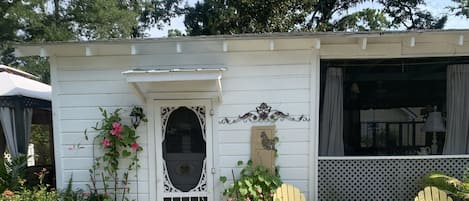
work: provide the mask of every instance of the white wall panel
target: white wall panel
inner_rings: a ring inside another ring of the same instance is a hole
[[[222,84],[223,88],[223,102],[215,104],[214,128],[216,157],[217,178],[236,166],[238,160],[248,161],[250,153],[250,128],[255,125],[268,125],[272,123],[257,123],[241,122],[233,125],[219,124],[220,120],[225,117],[233,118],[255,109],[260,103],[265,102],[276,109],[296,117],[303,114],[309,116],[310,95],[310,69],[311,51],[305,50],[281,51],[266,51],[213,53],[201,52],[188,54],[183,52],[190,49],[188,42],[182,45],[182,54],[170,53],[150,55],[122,56],[62,57],[57,58],[57,88],[58,99],[61,103],[59,108],[61,129],[61,160],[63,165],[65,178],[76,172],[77,186],[87,183],[86,172],[92,165],[92,152],[91,141],[84,141],[83,132],[87,128],[91,138],[97,134],[91,129],[102,117],[97,107],[103,107],[110,112],[117,108],[124,108],[121,114],[127,114],[132,106],[140,103],[120,72],[138,67],[159,68],[185,68],[226,67],[227,71],[223,72]],[[299,184],[302,190],[307,190],[309,162],[308,158],[309,122],[279,121],[275,123],[280,141],[278,145],[279,155],[278,162],[283,180]],[[215,84],[205,81],[195,81],[193,82],[173,82],[146,84],[142,86],[144,92],[158,93],[157,98],[184,97],[184,93],[213,92]],[[145,151],[141,156],[142,174],[148,176],[148,167],[149,146],[159,146],[147,141],[148,135],[152,135],[153,131],[147,131],[145,124],[138,131]],[[70,148],[80,142],[82,149],[75,150]],[[150,181],[154,183],[155,178],[147,178],[139,181]],[[128,122],[128,118],[124,116],[124,121]],[[149,194],[141,192],[144,197]]]
[[[95,94],[73,95],[60,95],[59,98],[62,107],[97,107],[104,106],[111,107],[138,105],[138,98],[133,94],[131,93],[126,93],[122,94],[109,92],[105,94]]]
[[[90,177],[89,172],[88,170],[76,170],[72,171],[70,170],[66,170],[68,171],[64,171],[65,178],[70,178],[73,174],[73,181],[82,182],[86,182],[90,181]],[[138,174],[139,180],[140,182],[147,181],[148,181],[149,177],[148,176],[148,169],[146,169],[140,168],[139,170],[138,168]],[[129,172],[129,175],[134,175],[137,173],[136,171],[133,171]],[[136,181],[133,177],[129,177],[129,181],[135,182]],[[120,170],[119,169],[118,174],[123,174],[124,172],[124,170]]]

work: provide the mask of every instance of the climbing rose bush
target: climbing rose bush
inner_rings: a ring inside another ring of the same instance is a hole
[[[129,172],[134,170],[136,171],[139,167],[138,153],[142,151],[142,147],[137,142],[138,137],[136,134],[135,129],[122,123],[122,120],[119,115],[120,109],[118,109],[113,112],[109,113],[102,108],[99,108],[103,118],[100,122],[97,122],[95,127],[92,128],[99,133],[94,139],[94,143],[99,145],[102,152],[102,156],[95,156],[95,161],[92,168],[90,170],[90,175],[92,184],[90,187],[90,196],[104,197],[107,200],[127,200],[125,195],[129,193]],[[123,169],[121,163],[130,157],[130,161]],[[103,182],[104,188],[98,188],[97,182]],[[125,170],[122,174],[117,173],[120,168],[121,172]],[[88,138],[85,131],[86,140]]]

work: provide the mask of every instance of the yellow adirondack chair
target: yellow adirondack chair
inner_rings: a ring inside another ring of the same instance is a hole
[[[274,193],[273,201],[305,201],[305,196],[301,193],[299,189],[290,184],[285,184],[285,182],[282,186],[277,189],[275,195]]]
[[[419,194],[415,197],[414,201],[453,201],[453,199],[447,195],[447,193],[435,187],[431,186],[427,186],[421,191],[417,193]]]

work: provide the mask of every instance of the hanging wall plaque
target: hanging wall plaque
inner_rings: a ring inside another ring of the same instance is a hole
[[[278,139],[275,135],[275,126],[254,126],[251,130],[251,158],[254,167],[258,166],[262,166],[267,168],[271,174],[275,174],[276,142],[277,144]]]

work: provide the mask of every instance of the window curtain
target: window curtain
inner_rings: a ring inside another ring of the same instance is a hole
[[[464,154],[469,153],[469,64],[448,65],[447,72],[447,114],[446,137],[443,154]]]
[[[326,74],[322,113],[320,120],[320,133],[319,154],[322,156],[344,156],[343,128],[343,80],[342,69],[338,68],[328,68]]]
[[[5,138],[7,147],[10,154],[13,158],[17,157],[19,155],[16,136],[15,122],[14,113],[13,109],[6,107],[0,107],[0,122],[2,125],[3,131]]]
[[[6,147],[6,143],[3,130],[1,120],[0,123],[0,157],[5,153]],[[0,164],[1,165],[1,161]],[[1,166],[0,167],[1,170]]]
[[[32,119],[33,113],[33,109],[31,108],[24,108],[24,120],[25,140],[23,143],[23,151],[24,149],[26,153],[24,154],[28,154],[29,142],[31,134]]]

